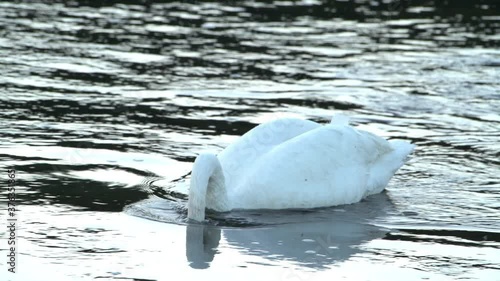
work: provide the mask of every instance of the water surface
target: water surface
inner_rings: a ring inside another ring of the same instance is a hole
[[[169,280],[173,277],[219,279],[321,280],[499,280],[500,273],[500,159],[500,93],[499,8],[496,1],[286,1],[264,2],[253,1],[186,3],[158,1],[35,1],[0,2],[0,160],[2,171],[15,168],[17,177],[19,264],[15,277],[7,272],[6,258],[0,259],[0,276],[20,280]],[[307,211],[243,212],[212,214],[206,225],[185,224],[185,198],[192,160],[202,151],[219,151],[257,124],[280,117],[291,116],[327,123],[334,112],[348,114],[356,126],[388,138],[406,139],[418,145],[412,158],[391,181],[385,192],[353,205]],[[5,205],[8,191],[2,187],[0,202]],[[0,247],[1,257],[8,252],[4,238]],[[7,211],[0,212],[0,219],[6,224]]]

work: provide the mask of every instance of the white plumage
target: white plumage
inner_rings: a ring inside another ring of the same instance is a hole
[[[269,209],[312,208],[354,203],[369,195],[381,192],[394,174],[404,163],[406,158],[414,150],[414,145],[403,141],[388,141],[376,135],[349,126],[347,116],[337,115],[332,120],[330,124],[322,125],[306,120],[286,118],[273,121],[257,126],[225,149],[218,156],[206,153],[198,155],[193,166],[190,186],[188,206],[188,218],[197,221],[202,221],[205,217],[205,208],[223,212],[235,209]]]

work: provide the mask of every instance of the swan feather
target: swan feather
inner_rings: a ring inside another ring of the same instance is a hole
[[[204,208],[220,211],[228,211],[236,209],[269,209],[312,208],[354,203],[369,195],[381,192],[394,174],[404,163],[407,157],[414,149],[414,145],[404,141],[388,141],[371,133],[349,126],[349,118],[344,115],[335,115],[330,123],[323,126],[311,121],[290,118],[280,119],[260,125],[251,130],[216,156],[212,154],[201,154],[196,160],[193,168],[188,205],[188,217],[198,221],[204,217]]]

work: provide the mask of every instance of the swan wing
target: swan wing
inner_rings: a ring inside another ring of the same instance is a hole
[[[230,189],[237,185],[239,182],[253,165],[258,162],[261,157],[277,146],[293,138],[311,130],[322,126],[312,121],[293,118],[282,118],[256,126],[241,137],[235,142],[230,145],[218,155],[219,160],[223,169],[227,188]]]
[[[342,122],[335,123],[322,126],[290,139],[276,146],[258,159],[256,163],[245,174],[239,185],[229,193],[229,199],[234,209],[269,209],[308,208],[330,206],[357,202],[376,189],[383,189],[396,170],[404,163],[405,153],[396,150],[391,143],[380,137],[365,131],[358,130]],[[373,171],[380,174],[372,175]],[[412,148],[405,152],[412,152]]]

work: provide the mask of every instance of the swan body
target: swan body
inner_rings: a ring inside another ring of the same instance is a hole
[[[188,219],[202,222],[205,218],[205,209],[224,212],[236,209],[270,209],[313,208],[355,203],[369,195],[381,192],[394,174],[404,163],[407,157],[414,150],[414,145],[407,142],[395,140],[388,141],[371,133],[349,126],[347,117],[337,114],[328,125],[321,125],[311,121],[290,118],[280,119],[259,125],[245,134],[236,142],[230,145],[218,155],[207,153],[199,154],[194,163],[191,178],[188,205]]]

